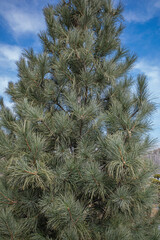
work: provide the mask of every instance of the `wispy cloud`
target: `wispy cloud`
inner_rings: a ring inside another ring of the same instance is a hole
[[[156,0],[154,4],[155,7],[160,8],[160,0]]]
[[[4,44],[0,44],[0,69],[2,69],[3,67],[4,71],[7,67],[8,71],[10,68],[10,70],[14,70],[16,68],[16,64],[15,63],[19,58],[21,54],[21,48],[17,46]]]
[[[45,28],[45,24],[42,9],[47,3],[45,0],[41,0],[40,3],[36,0],[31,1],[23,0],[20,1],[16,0],[9,0],[7,1],[1,1],[0,15],[2,16],[14,34],[18,35],[30,33],[36,34],[41,30]],[[51,2],[51,0],[48,1]]]
[[[0,97],[2,97],[3,96],[5,104],[10,108],[11,108],[13,104],[11,103],[9,98],[8,97],[5,93],[5,91],[7,87],[9,82],[14,82],[17,80],[18,80],[16,76],[17,75],[16,70],[16,62],[19,58],[21,54],[21,48],[17,46],[15,46],[4,44],[0,44]]]
[[[132,22],[143,23],[151,19],[156,16],[160,17],[159,16],[160,12],[160,0],[142,0],[134,1],[134,5],[133,9],[135,10],[128,10],[127,7],[131,2],[131,0],[124,0],[124,3],[126,7],[125,15],[125,19],[129,22]]]
[[[13,8],[7,11],[2,14],[5,19],[8,23],[10,27],[15,34],[33,33],[36,34],[39,30],[44,28],[44,21],[40,18],[39,14],[24,12],[26,11],[15,8]]]
[[[4,93],[8,85],[8,83],[13,79],[9,79],[11,78],[5,76],[1,76],[0,79],[0,95],[1,97]]]
[[[145,12],[142,16],[142,13],[138,13],[138,10],[137,12],[129,11],[125,13],[125,19],[129,22],[134,22],[143,23],[151,19],[153,16],[151,13],[147,14],[149,13],[145,14]]]
[[[0,55],[9,60],[10,61],[16,61],[18,59],[21,52],[21,48],[17,46],[12,45],[0,44]]]

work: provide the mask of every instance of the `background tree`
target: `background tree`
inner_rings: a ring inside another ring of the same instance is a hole
[[[160,236],[157,229],[156,219],[151,218],[151,209],[157,194],[153,184],[149,180],[153,170],[151,163],[142,157],[150,146],[152,142],[146,133],[150,128],[149,117],[155,106],[150,102],[147,90],[146,76],[139,75],[135,81],[128,73],[135,61],[136,57],[128,52],[121,44],[120,35],[124,27],[121,5],[114,6],[111,0],[71,0],[69,1],[62,1],[55,7],[49,6],[44,9],[47,31],[41,32],[40,36],[44,49],[41,54],[35,54],[33,49],[26,50],[17,64],[19,80],[16,84],[10,83],[7,92],[11,97],[14,103],[14,112],[5,107],[1,100],[0,135],[1,176],[0,187],[0,203],[1,207],[0,222],[0,235],[2,239],[29,239],[33,240],[54,239],[68,239],[131,240],[150,239],[158,240]]]
[[[156,188],[157,186],[158,192],[158,200],[156,204],[154,205],[153,206],[152,213],[151,211],[151,216],[153,216],[157,218],[159,218],[160,216],[159,208],[160,206],[160,179],[159,181],[160,177],[160,174],[154,174],[154,176],[155,177],[151,178],[152,183],[155,184]]]

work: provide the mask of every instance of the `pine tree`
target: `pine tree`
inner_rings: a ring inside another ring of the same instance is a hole
[[[133,78],[129,71],[132,67],[136,59],[135,55],[130,54],[128,50],[123,47],[120,38],[124,26],[122,13],[123,9],[120,4],[115,6],[111,0],[68,0],[60,2],[56,7],[49,5],[44,9],[47,30],[39,34],[43,47],[42,53],[36,55],[33,49],[25,50],[21,58],[17,64],[19,81],[15,83],[10,83],[7,90],[14,104],[14,110],[7,109],[1,99],[0,124],[1,128],[0,133],[0,170],[1,174],[0,181],[0,239],[7,240],[42,240],[46,239],[69,240],[160,240],[156,218],[151,217],[152,206],[156,201],[157,191],[149,179],[154,170],[152,164],[143,156],[152,144],[147,133],[151,126],[150,117],[155,105],[150,101],[146,78],[143,74]]]

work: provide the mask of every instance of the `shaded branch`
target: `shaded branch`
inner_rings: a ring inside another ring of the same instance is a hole
[[[18,202],[13,200],[12,200],[4,195],[2,192],[0,192],[1,196],[5,198],[6,200],[10,202],[10,203],[7,204],[14,204]]]
[[[7,227],[9,234],[10,232],[11,240],[14,240],[13,235],[13,234],[6,221],[4,220],[5,223]]]

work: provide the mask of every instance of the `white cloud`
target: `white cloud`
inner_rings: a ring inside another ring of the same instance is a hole
[[[4,101],[8,107],[11,107],[11,104],[7,97],[6,99],[5,91],[8,86],[8,84],[10,81],[15,82],[16,80],[16,64],[15,62],[19,59],[21,52],[21,48],[17,46],[15,46],[4,44],[0,44],[0,96],[2,96],[4,97]],[[7,102],[6,100],[7,98]]]
[[[8,85],[8,84],[12,79],[6,76],[1,76],[0,79],[0,95],[1,97],[4,93]]]
[[[4,101],[6,107],[8,107],[11,111],[12,109],[13,114],[15,112],[13,110],[14,104],[15,103],[7,100]]]
[[[128,11],[130,12],[126,12],[125,15],[125,19],[129,22],[138,22],[143,23],[151,19],[152,18],[152,14],[151,13],[147,14],[149,13],[144,14],[136,12]]]
[[[5,19],[8,23],[10,27],[13,31],[14,33],[19,34],[28,33],[32,33],[36,34],[40,29],[44,29],[44,22],[40,16],[39,14],[33,13],[29,13],[24,11],[24,10],[14,8],[2,13],[1,13]]]
[[[14,70],[16,68],[16,64],[15,63],[19,58],[21,54],[21,48],[17,46],[4,44],[0,44],[0,68],[7,69]]]
[[[132,10],[129,10],[128,12],[127,7],[130,3],[130,1],[128,0],[124,0],[125,6],[126,6],[125,15],[124,13],[125,18],[128,22],[132,22],[143,23],[151,19],[156,16],[159,17],[160,11],[159,13],[160,4],[160,0],[141,0],[135,1],[134,8],[133,12]]]
[[[44,18],[42,14],[42,9],[37,8],[36,4],[36,0],[35,3],[33,0],[32,5],[27,1],[23,0],[19,1],[15,0],[13,1],[9,0],[1,3],[0,14],[5,20],[14,34],[18,35],[26,33],[31,33],[36,34],[45,27]]]
[[[4,44],[0,44],[0,55],[9,60],[10,61],[14,61],[18,60],[19,57],[21,53],[21,48],[17,46]]]

